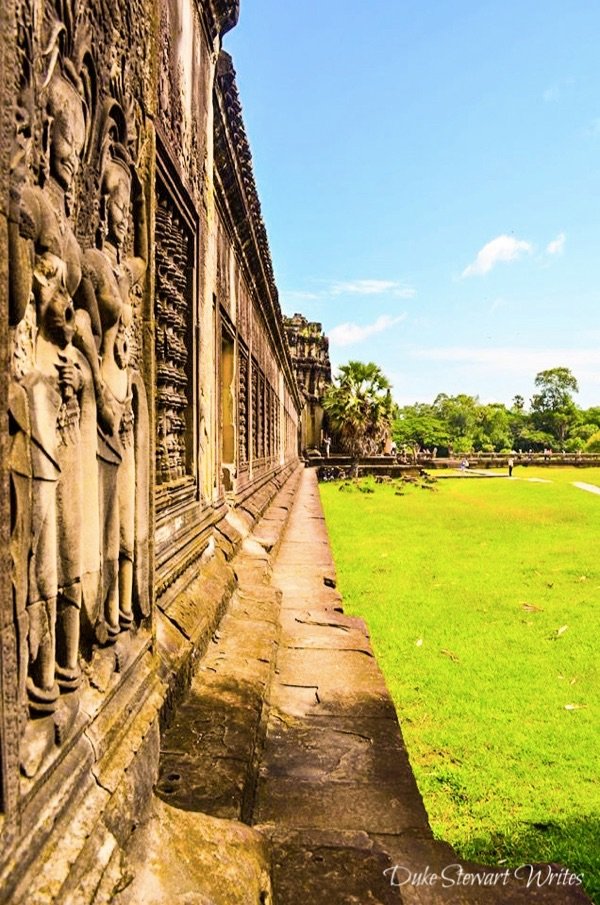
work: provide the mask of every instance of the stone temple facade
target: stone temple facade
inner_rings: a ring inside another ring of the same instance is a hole
[[[291,317],[284,317],[285,330],[297,380],[305,401],[301,416],[300,435],[300,450],[321,449],[327,429],[322,403],[323,395],[332,381],[328,338],[324,335],[321,324],[317,322],[310,322],[301,314],[296,313]]]
[[[213,632],[235,579],[230,560],[246,531],[297,464],[299,420],[302,402],[287,346],[231,58],[221,48],[221,37],[237,23],[239,0],[4,0],[0,14],[0,398],[6,413],[0,433],[0,898],[4,901],[66,901],[61,890],[76,889],[78,865],[97,862],[112,846],[125,846],[149,794],[157,760],[159,729]]]

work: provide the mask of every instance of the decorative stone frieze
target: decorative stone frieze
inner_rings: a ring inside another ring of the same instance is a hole
[[[67,740],[79,714],[81,687],[92,681],[97,661],[91,652],[121,640],[149,613],[148,562],[148,476],[149,416],[144,382],[137,368],[143,359],[139,302],[149,261],[145,197],[141,181],[147,167],[142,97],[145,74],[140,58],[147,43],[140,3],[114,9],[115,34],[106,34],[106,7],[71,0],[18,4],[18,92],[15,109],[9,224],[9,323],[11,328],[10,461],[13,526],[11,548],[18,654],[18,689],[25,719],[21,744],[21,769],[26,776],[35,775],[56,744]],[[109,652],[102,660],[102,672],[118,669],[118,655]]]
[[[193,400],[192,360],[194,311],[193,266],[194,238],[186,222],[163,184],[158,181],[156,216],[156,258],[155,335],[157,390],[157,420],[156,475],[157,484],[168,483],[192,474],[193,450],[190,425]]]
[[[220,37],[238,21],[239,0],[5,0],[0,15],[0,396],[8,416],[0,426],[0,825],[0,899],[17,903],[67,901],[88,866],[99,874],[78,894],[85,903],[120,861],[120,851],[150,802],[160,721],[190,678],[191,667],[215,629],[235,582],[229,559],[242,538],[226,524],[231,509],[246,504],[246,520],[260,512],[296,461],[295,432],[301,401],[283,334],[275,282],[232,67],[220,52]]]
[[[246,351],[239,344],[238,349],[238,450],[239,466],[242,470],[246,468],[248,464],[249,454],[248,441],[249,437],[248,422],[248,378],[249,374],[248,369],[248,356]]]

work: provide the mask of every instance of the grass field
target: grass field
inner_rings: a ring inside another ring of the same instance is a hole
[[[558,861],[583,876],[585,889],[600,904],[600,670],[598,664],[600,497],[572,486],[572,480],[600,485],[600,469],[516,468],[514,479],[439,479],[432,490],[365,481],[320,485],[345,611],[365,618],[400,719],[411,760],[435,833],[453,844],[462,856],[494,864],[516,865],[536,861]]]

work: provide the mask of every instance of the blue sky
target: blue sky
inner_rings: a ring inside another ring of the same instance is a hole
[[[579,405],[600,405],[600,3],[595,0],[427,0],[241,0],[240,23],[224,40],[234,62],[283,312],[321,321],[330,338],[334,366],[352,359],[377,362],[392,381],[397,402],[432,401],[438,392],[478,394],[482,401],[510,402],[515,393],[530,399],[537,371],[556,366],[570,367],[580,383]]]

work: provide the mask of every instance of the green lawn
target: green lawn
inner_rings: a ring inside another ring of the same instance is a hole
[[[571,486],[571,480],[600,485],[600,469],[517,468],[514,479],[439,479],[433,489],[361,481],[363,492],[352,482],[321,484],[321,493],[346,611],[364,618],[398,712],[412,764],[436,834],[452,843],[463,857],[514,865],[537,861],[558,861],[583,876],[585,888],[600,904],[600,673],[597,654],[600,587],[600,497]]]

